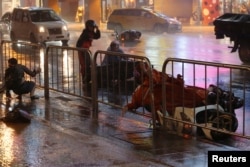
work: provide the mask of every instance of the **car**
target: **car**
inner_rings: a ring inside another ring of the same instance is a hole
[[[41,7],[20,7],[18,8],[14,8],[12,14],[10,34],[11,41],[29,41],[32,43],[45,43],[51,41],[61,41],[63,45],[67,45],[68,42],[70,38],[70,35],[66,22],[61,19],[56,13],[53,9],[49,8]]]
[[[11,12],[7,12],[5,13],[4,13],[0,20],[0,31],[2,35],[5,34],[9,34],[10,32],[11,18],[12,14]]]
[[[115,9],[110,15],[107,22],[107,29],[110,30],[118,31],[119,33],[123,31],[123,30],[127,30],[132,29],[140,31],[153,31],[157,33],[161,33],[166,32],[170,33],[181,32],[182,30],[182,23],[175,19],[164,14],[155,11],[151,9],[143,8],[128,8],[124,9]]]

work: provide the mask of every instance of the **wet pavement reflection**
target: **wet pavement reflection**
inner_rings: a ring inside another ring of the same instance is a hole
[[[100,105],[99,120],[96,121],[90,118],[90,105],[88,100],[57,93],[53,93],[50,99],[46,100],[42,97],[43,91],[39,89],[37,92],[41,95],[40,99],[32,102],[28,97],[24,97],[22,104],[18,104],[18,100],[12,100],[13,105],[20,105],[20,108],[29,111],[33,117],[30,124],[12,124],[0,122],[1,143],[0,152],[1,153],[0,162],[1,166],[13,166],[22,164],[24,166],[70,166],[75,165],[86,166],[90,165],[95,166],[192,166],[196,167],[207,166],[207,150],[249,150],[249,141],[235,137],[225,141],[217,142],[210,141],[202,137],[187,139],[168,132],[161,131],[160,129],[152,130],[149,126],[149,118],[129,113],[124,117],[120,117],[121,111],[104,105]],[[1,106],[1,115],[6,111],[6,103],[2,99]]]
[[[158,129],[154,130],[149,125],[150,118],[132,113],[127,113],[126,117],[121,117],[121,110],[116,108],[102,104],[99,105],[98,121],[91,119],[91,105],[90,101],[76,97],[55,92],[51,93],[50,99],[44,99],[44,94],[43,89],[38,89],[37,92],[41,99],[34,101],[25,96],[22,103],[13,98],[8,105],[4,95],[0,96],[1,105],[0,114],[2,117],[12,107],[16,105],[27,111],[33,116],[30,124],[17,123],[19,124],[0,122],[0,166],[21,166],[50,167],[93,166],[168,166],[181,167],[185,166],[202,167],[207,167],[207,152],[210,150],[250,150],[250,141],[245,139],[234,137],[222,141],[214,142],[199,136],[189,139]],[[145,55],[149,57],[156,69],[161,70],[162,63],[167,57],[190,58],[208,61],[231,63],[240,64],[239,60],[233,55],[229,55],[226,47],[227,41],[218,41],[212,40],[210,26],[205,33],[194,35],[189,32],[184,37],[180,34],[165,34],[161,37],[157,36],[150,37],[147,33],[144,38],[150,38],[150,40],[143,40],[138,43],[133,43],[123,46],[128,53]],[[235,91],[235,94],[240,94],[240,87],[243,75],[238,70],[235,74],[234,86],[239,92]],[[111,94],[106,97],[108,101],[114,102],[118,104],[123,104],[126,99],[121,98],[115,94]],[[242,122],[243,117],[240,109],[236,111],[240,122]],[[212,73],[208,75],[212,84],[214,82]],[[205,78],[198,78],[197,84],[202,83]],[[67,58],[63,54],[63,63],[67,62]],[[185,76],[191,75],[187,69]],[[250,118],[249,112],[247,112],[246,119]],[[187,79],[186,82],[191,84],[192,80]],[[223,77],[224,85],[228,81]],[[247,105],[249,107],[249,99],[246,99]],[[191,42],[187,40],[187,37],[192,38]],[[203,47],[195,47],[200,43]],[[246,97],[250,96],[248,89]],[[228,73],[226,70],[221,73]],[[217,44],[222,42],[222,46]],[[217,57],[219,53],[222,57]],[[211,54],[211,58],[206,56]],[[250,134],[248,130],[246,133]]]

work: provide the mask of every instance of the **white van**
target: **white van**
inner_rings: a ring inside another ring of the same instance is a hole
[[[12,41],[16,41],[20,40],[29,41],[33,43],[44,43],[50,41],[62,41],[62,45],[67,45],[68,41],[69,41],[70,35],[66,24],[53,10],[49,8],[31,7],[24,7],[22,8],[14,8],[12,14],[12,20],[11,24],[10,37]]]

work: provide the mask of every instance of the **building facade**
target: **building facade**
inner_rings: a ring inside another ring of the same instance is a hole
[[[106,22],[112,10],[119,8],[137,8],[144,7],[151,8],[172,17],[176,18],[185,24],[211,25],[214,19],[221,15],[225,13],[250,13],[250,0],[1,0],[0,5],[0,13],[2,16],[5,12],[10,11],[15,7],[22,6],[41,6],[48,7],[52,8],[66,20],[71,21],[83,22],[88,19],[93,19],[99,22]]]

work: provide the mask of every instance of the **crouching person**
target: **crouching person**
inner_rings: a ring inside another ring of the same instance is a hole
[[[11,98],[10,90],[11,92],[11,90],[16,94],[17,94],[19,99],[21,100],[23,94],[28,94],[29,92],[31,100],[38,99],[40,98],[34,94],[35,90],[35,82],[31,81],[25,81],[24,75],[25,73],[32,77],[34,77],[42,70],[38,69],[31,71],[30,69],[23,65],[19,64],[18,63],[17,59],[13,58],[11,58],[8,61],[8,65],[10,66],[6,69],[5,74],[5,82],[6,96],[7,98]]]

